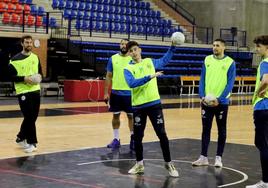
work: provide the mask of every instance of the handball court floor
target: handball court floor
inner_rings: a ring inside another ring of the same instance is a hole
[[[209,157],[210,166],[204,167],[192,167],[191,162],[197,159],[200,153],[201,120],[199,98],[180,97],[169,99],[162,99],[167,133],[170,140],[170,148],[173,161],[179,172],[180,178],[170,178],[165,168],[158,140],[149,121],[145,130],[144,147],[145,171],[144,175],[128,175],[127,171],[135,164],[135,154],[129,151],[129,133],[126,115],[122,113],[120,130],[121,148],[113,151],[105,147],[112,140],[112,133],[111,122],[112,114],[107,111],[107,107],[104,102],[80,102],[72,103],[64,102],[62,98],[50,97],[42,98],[41,108],[37,122],[38,146],[38,151],[30,154],[25,154],[15,143],[15,138],[22,119],[16,98],[12,98],[0,97],[0,178],[0,188],[74,188],[79,187],[102,188],[192,188],[206,188],[227,187],[242,188],[246,185],[255,183],[261,179],[261,172],[258,152],[254,145],[254,128],[252,115],[251,96],[232,96],[229,109],[227,131],[227,142],[223,158],[223,169],[213,167],[216,149],[217,129],[214,121],[212,130]]]

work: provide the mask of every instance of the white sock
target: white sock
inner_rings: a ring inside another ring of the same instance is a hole
[[[113,129],[114,137],[115,139],[119,140],[119,129]]]
[[[142,165],[144,165],[143,160],[139,161],[137,161],[137,164]]]

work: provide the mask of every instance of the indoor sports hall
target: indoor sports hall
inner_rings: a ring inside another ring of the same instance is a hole
[[[139,0],[0,0],[0,147],[0,188],[7,188],[119,188],[215,188],[219,187],[242,188],[260,181],[262,177],[259,151],[254,144],[255,131],[252,100],[255,87],[257,68],[261,60],[255,53],[253,40],[257,35],[266,35],[267,27],[265,12],[268,7],[268,1],[262,0]],[[113,115],[105,101],[104,91],[106,75],[106,67],[110,57],[119,52],[121,39],[139,42],[142,52],[142,57],[158,59],[162,57],[171,45],[171,35],[175,32],[182,32],[185,37],[185,43],[177,45],[174,55],[168,64],[156,71],[163,71],[163,75],[156,79],[161,100],[172,161],[179,173],[179,178],[170,177],[166,169],[158,138],[148,118],[143,140],[144,174],[132,175],[127,172],[136,163],[135,152],[129,148],[130,136],[127,115],[122,111],[120,118],[120,148],[112,149],[107,147],[113,138],[112,119]],[[227,139],[222,158],[223,168],[216,168],[214,164],[217,147],[218,132],[215,119],[212,126],[208,155],[209,165],[195,167],[191,164],[200,156],[202,131],[202,113],[199,95],[200,77],[205,57],[213,53],[213,41],[218,38],[225,39],[225,54],[235,60],[236,76],[229,103],[227,123]],[[23,118],[13,82],[9,80],[8,69],[11,57],[22,51],[20,38],[25,35],[31,35],[33,39],[33,52],[39,56],[43,77],[40,87],[41,104],[36,124],[36,130],[38,139],[37,150],[27,153],[15,143]]]

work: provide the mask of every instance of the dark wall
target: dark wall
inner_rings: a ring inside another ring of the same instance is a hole
[[[7,72],[6,70],[9,63],[9,59],[13,56],[18,53],[22,50],[22,48],[20,44],[20,38],[12,38],[0,37],[0,81],[7,81]]]

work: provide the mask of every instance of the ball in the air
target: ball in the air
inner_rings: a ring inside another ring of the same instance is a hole
[[[174,32],[171,37],[171,41],[176,45],[180,45],[184,43],[185,41],[185,37],[183,33],[181,32]]]
[[[205,103],[209,106],[213,105],[216,101],[217,99],[214,95],[210,94],[206,95],[204,99]]]
[[[42,81],[42,78],[40,74],[35,74],[30,77],[30,78],[33,83],[38,84]]]

